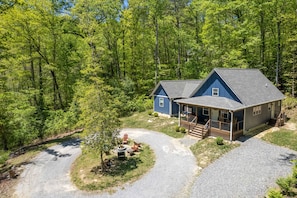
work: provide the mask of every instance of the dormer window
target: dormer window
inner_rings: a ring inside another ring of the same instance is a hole
[[[212,88],[212,96],[219,96],[219,88]]]

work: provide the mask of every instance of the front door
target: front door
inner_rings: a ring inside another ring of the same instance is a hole
[[[219,110],[217,109],[211,109],[211,120],[217,121],[219,118]]]

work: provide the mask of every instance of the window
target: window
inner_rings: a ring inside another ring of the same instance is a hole
[[[224,119],[228,119],[229,115],[227,111],[221,111],[221,117]]]
[[[212,96],[219,96],[219,88],[212,88]]]
[[[159,107],[164,107],[164,98],[159,98]]]
[[[203,108],[202,113],[204,116],[209,116],[209,109],[207,108]]]
[[[257,106],[253,107],[253,115],[255,116],[261,114],[261,106]]]
[[[281,101],[278,101],[278,106],[281,106]]]

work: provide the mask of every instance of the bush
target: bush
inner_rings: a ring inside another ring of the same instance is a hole
[[[279,190],[275,189],[271,189],[268,191],[267,198],[283,198],[283,196]]]
[[[8,160],[9,156],[9,152],[1,151],[0,152],[0,165],[3,164]]]
[[[180,132],[180,127],[178,126],[176,126],[175,129],[176,132]]]
[[[216,138],[216,141],[217,145],[223,145],[224,143],[223,142],[223,138],[219,136],[219,137]]]
[[[183,127],[180,127],[180,132],[185,133],[186,131],[187,130]]]
[[[148,116],[149,114],[151,116],[153,113],[152,109],[151,111],[150,109],[148,112]]]
[[[294,162],[295,164],[293,168],[293,174],[292,175],[295,180],[295,184],[297,185],[297,161]]]
[[[154,117],[158,117],[159,116],[157,112],[154,112],[153,115]]]
[[[286,178],[281,178],[277,179],[276,183],[278,184],[281,189],[282,193],[286,195],[293,196],[295,195],[294,190],[295,179],[292,177],[290,176]]]
[[[297,99],[292,97],[288,97],[290,96],[286,97],[283,101],[283,106],[288,109],[291,109],[296,107],[297,105]]]

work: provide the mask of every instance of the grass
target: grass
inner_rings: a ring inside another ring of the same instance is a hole
[[[227,141],[222,142],[225,144],[221,145],[217,145],[216,140],[215,138],[207,138],[197,142],[196,144],[191,146],[190,148],[196,158],[198,166],[202,168],[204,168],[226,153],[239,146],[239,144],[234,142],[231,143]]]
[[[261,138],[264,140],[277,145],[286,147],[291,149],[297,151],[297,131],[293,131],[284,129],[280,129],[279,131],[272,132],[267,134],[263,137]]]
[[[146,145],[142,144],[142,150],[133,156],[129,156],[124,160],[118,160],[115,154],[111,154],[106,158],[112,160],[112,166],[108,172],[104,173],[95,170],[101,169],[98,166],[99,161],[99,157],[90,152],[86,153],[85,152],[73,163],[71,173],[71,177],[73,182],[79,189],[87,191],[101,191],[103,190],[112,192],[112,189],[115,187],[121,186],[126,183],[135,181],[153,167],[155,160],[155,156],[152,150]]]
[[[121,125],[125,128],[142,128],[155,131],[161,132],[169,136],[176,138],[180,138],[184,137],[185,133],[177,132],[176,133],[175,129],[178,124],[178,118],[173,117],[169,118],[165,117],[158,116],[160,117],[155,117],[151,115],[148,115],[148,111],[144,112],[138,113],[134,113],[132,116],[121,118],[123,125]]]

